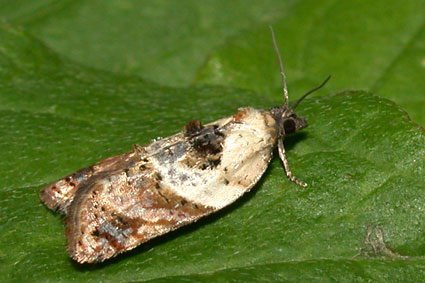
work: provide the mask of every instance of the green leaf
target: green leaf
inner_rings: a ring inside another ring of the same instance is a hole
[[[347,91],[340,94],[324,96],[345,89],[366,89],[399,102],[418,121],[425,125],[424,102],[425,15],[422,1],[377,1],[373,3],[358,1],[294,1],[277,4],[273,1],[231,2],[221,10],[222,1],[179,1],[177,5],[164,1],[147,1],[138,6],[135,1],[21,1],[25,6],[1,0],[0,17],[10,23],[0,25],[0,157],[0,274],[4,281],[92,281],[192,280],[239,281],[257,280],[420,281],[424,275],[424,165],[425,138],[423,130],[409,120],[408,115],[392,102],[366,92]],[[268,108],[281,103],[278,67],[267,27],[272,22],[284,60],[292,100],[320,82],[329,72],[334,76],[325,89],[304,101],[296,111],[309,119],[309,128],[285,140],[291,167],[295,175],[310,185],[303,189],[288,181],[279,160],[275,158],[257,186],[234,204],[212,216],[150,242],[130,252],[99,265],[79,265],[70,260],[66,251],[62,217],[42,206],[37,194],[42,187],[65,175],[106,157],[128,151],[134,143],[145,144],[157,136],[167,136],[181,130],[189,119],[199,119],[206,122],[234,114],[237,107],[250,105],[259,108]],[[365,242],[368,226],[372,228],[372,245]],[[192,86],[194,80],[223,86]]]
[[[364,89],[396,101],[409,112],[414,121],[425,125],[425,45],[425,1],[409,1],[397,2],[382,0],[371,3],[367,1],[300,1],[292,7],[291,13],[273,23],[279,47],[283,58],[290,91],[294,94],[300,95],[315,83],[316,85],[328,75],[332,74],[332,79],[327,89],[330,93],[346,89]],[[277,93],[281,86],[280,75],[276,72],[277,63],[270,37],[265,25],[259,25],[254,29],[241,32],[211,54],[203,68],[199,71],[197,81],[202,83],[221,84],[249,89],[269,95]]]
[[[186,85],[192,81],[194,75],[209,53],[229,36],[234,35],[237,31],[251,27],[253,23],[268,21],[282,15],[283,11],[292,5],[292,1],[278,2],[271,0],[258,1],[249,0],[181,1],[146,1],[134,0],[112,1],[97,0],[91,1],[48,1],[43,5],[26,0],[26,8],[1,0],[7,5],[0,14],[9,20],[27,26],[30,31],[56,50],[80,63],[111,71],[138,74],[150,80],[173,85]]]
[[[251,0],[177,1],[144,1],[136,0],[106,1],[102,0],[82,1],[23,0],[18,3],[5,0],[0,0],[0,18],[21,25],[57,52],[83,65],[114,72],[137,75],[149,80],[172,86],[184,86],[199,82],[246,88],[269,95],[276,95],[281,86],[267,25],[272,24],[275,28],[287,72],[290,90],[296,97],[329,74],[334,76],[328,88],[330,93],[346,89],[364,89],[395,101],[408,111],[413,120],[425,126],[425,43],[425,2],[420,0],[397,1],[393,0],[364,1],[304,0],[293,1]]]
[[[278,74],[267,25],[272,24],[275,28],[287,72],[291,92],[298,95],[331,73],[334,77],[328,87],[329,93],[346,89],[364,89],[395,101],[408,111],[413,120],[425,126],[425,43],[425,2],[420,0],[397,1],[393,0],[364,1],[302,0],[295,1],[251,0],[177,1],[142,1],[136,0],[106,1],[102,0],[82,1],[23,0],[17,3],[5,0],[0,0],[0,18],[20,24],[55,51],[84,65],[114,72],[138,75],[149,80],[172,86],[186,86],[194,82],[202,82],[245,88],[275,96],[281,85]]]

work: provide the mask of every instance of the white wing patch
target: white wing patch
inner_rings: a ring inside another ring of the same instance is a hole
[[[206,127],[218,126],[218,131],[223,134],[221,159],[219,164],[213,168],[201,169],[188,166],[183,162],[187,156],[183,155],[170,158],[165,163],[159,158],[153,160],[154,166],[161,176],[161,183],[180,196],[193,203],[213,208],[216,210],[226,206],[233,202],[244,193],[250,190],[261,177],[268,166],[277,137],[277,133],[274,126],[275,120],[265,111],[249,108],[243,108],[233,117],[216,121],[205,126]],[[173,151],[178,152],[178,145]]]

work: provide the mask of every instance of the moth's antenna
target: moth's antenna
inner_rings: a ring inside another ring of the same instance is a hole
[[[300,102],[310,94],[321,88],[328,82],[331,77],[330,74],[320,85],[312,89],[306,93],[301,97],[297,100],[292,108],[293,109],[295,109],[300,103]]]
[[[288,92],[287,88],[286,77],[284,71],[282,60],[276,43],[274,32],[272,26],[269,26],[271,32],[272,38],[273,43],[276,54],[278,58],[280,69],[283,85],[284,104],[284,105],[288,105]]]

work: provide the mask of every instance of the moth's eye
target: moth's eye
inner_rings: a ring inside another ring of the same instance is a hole
[[[285,120],[283,125],[284,127],[285,134],[290,134],[295,132],[296,130],[296,128],[294,120],[290,119],[286,119],[288,120]]]

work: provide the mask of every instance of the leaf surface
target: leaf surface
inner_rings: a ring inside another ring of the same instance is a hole
[[[146,2],[143,11],[131,1],[108,2],[92,1],[24,1],[26,5],[6,4],[0,14],[7,22],[0,26],[0,186],[0,275],[8,281],[83,281],[202,280],[381,281],[418,281],[424,277],[424,200],[425,136],[422,128],[411,122],[405,112],[392,102],[365,91],[349,91],[333,94],[345,89],[365,89],[399,102],[415,120],[423,124],[425,51],[423,3],[419,1],[362,3],[327,1],[293,1],[278,5],[271,1],[265,6],[246,6],[236,15],[231,13],[239,4],[231,5],[219,12],[217,3],[183,1],[179,11],[172,6],[165,9],[166,2]],[[145,144],[155,137],[171,135],[180,130],[191,118],[207,122],[234,114],[240,105],[267,109],[281,103],[278,67],[267,27],[267,23],[273,23],[285,65],[292,100],[317,84],[330,73],[334,76],[327,86],[297,107],[297,113],[308,118],[310,127],[285,140],[291,167],[295,175],[310,184],[306,189],[298,187],[287,180],[279,160],[275,158],[257,186],[239,201],[210,217],[157,239],[103,264],[81,266],[71,261],[66,252],[62,217],[46,209],[38,199],[38,190],[54,180],[106,157],[128,151],[134,143]],[[364,241],[369,227],[376,252]],[[173,36],[163,32],[170,26],[176,27]],[[210,86],[191,85],[192,82],[210,83]],[[383,232],[384,238],[380,243],[378,230]]]

